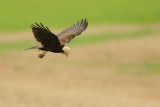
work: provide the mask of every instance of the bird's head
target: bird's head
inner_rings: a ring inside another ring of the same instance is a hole
[[[67,46],[65,46],[62,48],[63,52],[66,56],[67,57],[70,52],[70,48]]]

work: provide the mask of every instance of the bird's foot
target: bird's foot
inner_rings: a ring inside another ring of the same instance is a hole
[[[46,55],[44,54],[39,54],[38,57],[40,58],[42,58]]]
[[[44,51],[43,53],[38,55],[39,58],[43,58],[47,52],[48,51]]]

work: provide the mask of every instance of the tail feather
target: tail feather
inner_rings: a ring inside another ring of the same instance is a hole
[[[35,46],[31,47],[24,50],[35,49],[39,49],[43,47],[41,46]]]

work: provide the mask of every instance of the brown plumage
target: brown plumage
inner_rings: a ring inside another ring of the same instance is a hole
[[[41,46],[35,46],[27,49],[39,49],[43,51],[45,51],[37,57],[41,58],[45,57],[44,56],[48,51],[56,53],[61,53],[66,54],[67,57],[70,51],[70,48],[66,46],[68,45],[67,44],[75,37],[79,35],[87,28],[88,24],[87,20],[85,19],[84,21],[82,18],[81,22],[77,22],[77,24],[70,27],[66,29],[60,33],[56,35],[50,31],[48,27],[47,26],[45,27],[41,24],[43,23],[37,24],[35,21],[35,25],[31,24],[32,31],[36,40],[41,43]]]

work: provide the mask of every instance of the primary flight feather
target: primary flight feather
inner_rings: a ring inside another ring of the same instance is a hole
[[[36,40],[41,43],[41,46],[35,46],[27,49],[39,49],[43,51],[43,53],[38,55],[39,58],[43,58],[48,51],[56,53],[62,53],[66,55],[67,57],[70,51],[70,49],[67,45],[73,38],[79,35],[87,28],[88,24],[87,20],[86,19],[84,20],[82,19],[79,23],[78,21],[76,25],[74,24],[70,27],[66,29],[60,33],[56,35],[50,31],[48,27],[43,26],[43,24],[42,23],[38,24],[35,21],[35,25],[31,24],[32,31]]]

